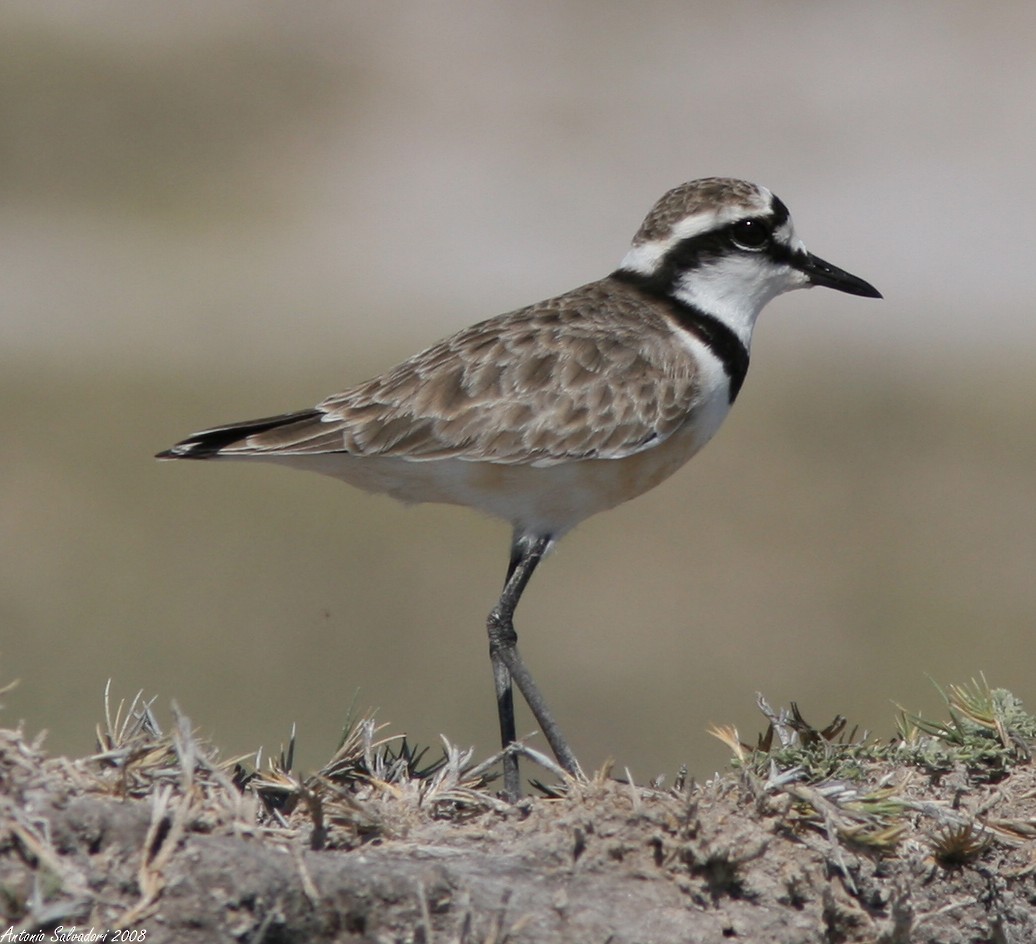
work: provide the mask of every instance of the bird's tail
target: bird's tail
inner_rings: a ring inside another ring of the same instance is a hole
[[[156,458],[164,460],[173,459],[208,459],[218,457],[227,449],[238,444],[244,446],[250,438],[286,427],[296,427],[301,424],[306,425],[323,416],[319,410],[310,410],[230,424],[198,432],[168,449],[156,454]],[[250,451],[245,448],[242,452]]]

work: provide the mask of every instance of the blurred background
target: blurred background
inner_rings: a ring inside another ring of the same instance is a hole
[[[509,528],[459,508],[403,507],[323,479],[269,466],[154,463],[152,453],[205,426],[305,407],[467,324],[598,278],[614,268],[648,208],[671,185],[709,174],[743,176],[769,186],[786,201],[809,248],[883,290],[883,303],[818,290],[779,298],[760,318],[748,382],[718,438],[687,468],[649,495],[581,525],[538,572],[517,614],[523,653],[586,767],[612,759],[642,780],[688,765],[699,777],[725,766],[728,750],[704,733],[709,722],[735,722],[747,739],[761,729],[756,690],[823,725],[837,712],[886,737],[896,708],[940,710],[929,679],[962,683],[980,671],[1033,704],[1033,628],[1036,623],[1036,336],[1032,284],[1036,149],[1036,7],[1030,3],[568,2],[289,3],[8,0],[0,6],[0,674],[21,684],[5,697],[5,721],[47,731],[52,752],[89,752],[107,678],[116,696],[154,695],[161,718],[173,699],[227,755],[279,747],[297,722],[303,768],[328,757],[349,711],[369,708],[413,739],[494,748],[496,725],[483,624],[506,570]]]

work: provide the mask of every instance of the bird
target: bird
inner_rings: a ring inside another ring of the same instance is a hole
[[[768,189],[744,180],[713,176],[684,183],[666,192],[646,215],[617,269],[599,280],[462,329],[381,374],[300,411],[204,429],[156,455],[163,460],[260,460],[329,475],[370,492],[385,493],[406,503],[437,502],[469,507],[508,522],[513,530],[503,589],[486,622],[502,749],[503,797],[515,801],[521,793],[512,685],[518,686],[561,768],[572,776],[583,776],[577,759],[519,653],[513,618],[521,596],[541,560],[565,534],[586,518],[643,494],[674,474],[712,438],[743,388],[756,318],[769,301],[790,290],[821,286],[860,297],[882,298],[874,286],[810,253],[795,232],[787,206]]]

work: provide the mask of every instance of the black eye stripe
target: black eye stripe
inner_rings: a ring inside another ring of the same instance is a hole
[[[741,250],[734,238],[734,228],[747,220],[738,220],[713,230],[687,237],[673,245],[662,258],[653,278],[664,284],[672,285],[676,277],[687,270],[700,267],[714,257],[730,253],[732,249]],[[756,249],[776,260],[786,260],[791,253],[786,247],[770,239],[765,249]],[[760,223],[771,236],[777,225],[771,216],[760,216],[748,219]]]

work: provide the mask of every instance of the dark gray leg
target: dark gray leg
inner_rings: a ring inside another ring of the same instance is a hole
[[[581,773],[577,760],[569,747],[517,650],[517,636],[513,626],[513,614],[533,572],[551,544],[552,538],[548,535],[526,535],[516,532],[513,539],[507,577],[500,599],[489,615],[487,623],[502,742],[504,749],[516,739],[512,686],[512,680],[518,687],[534,715],[560,765],[573,776]],[[504,760],[504,793],[513,802],[521,793],[517,756],[507,755]]]

